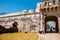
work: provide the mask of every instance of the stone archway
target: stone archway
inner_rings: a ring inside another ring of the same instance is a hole
[[[45,33],[58,33],[59,32],[58,27],[58,18],[55,16],[47,16],[45,19]]]

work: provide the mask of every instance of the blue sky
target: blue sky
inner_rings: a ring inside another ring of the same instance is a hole
[[[55,27],[56,23],[53,21],[48,21],[47,24],[48,24]]]
[[[0,0],[0,14],[1,12],[6,13],[10,13],[17,12],[21,12],[23,10],[27,10],[31,9],[35,10],[36,8],[37,2],[40,2],[44,0]]]

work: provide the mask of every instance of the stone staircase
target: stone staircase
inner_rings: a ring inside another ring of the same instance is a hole
[[[37,40],[60,40],[60,34],[58,33],[48,33],[44,34],[37,34],[39,35],[39,39]]]

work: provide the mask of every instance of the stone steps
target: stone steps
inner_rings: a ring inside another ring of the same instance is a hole
[[[60,34],[56,33],[49,33],[45,34],[39,34],[39,40],[60,40]]]

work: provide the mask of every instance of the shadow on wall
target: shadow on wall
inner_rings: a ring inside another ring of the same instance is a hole
[[[18,23],[16,22],[15,22],[11,25],[14,27],[11,27],[8,29],[1,25],[0,26],[0,34],[5,33],[9,33],[18,32],[18,28],[17,27]]]

